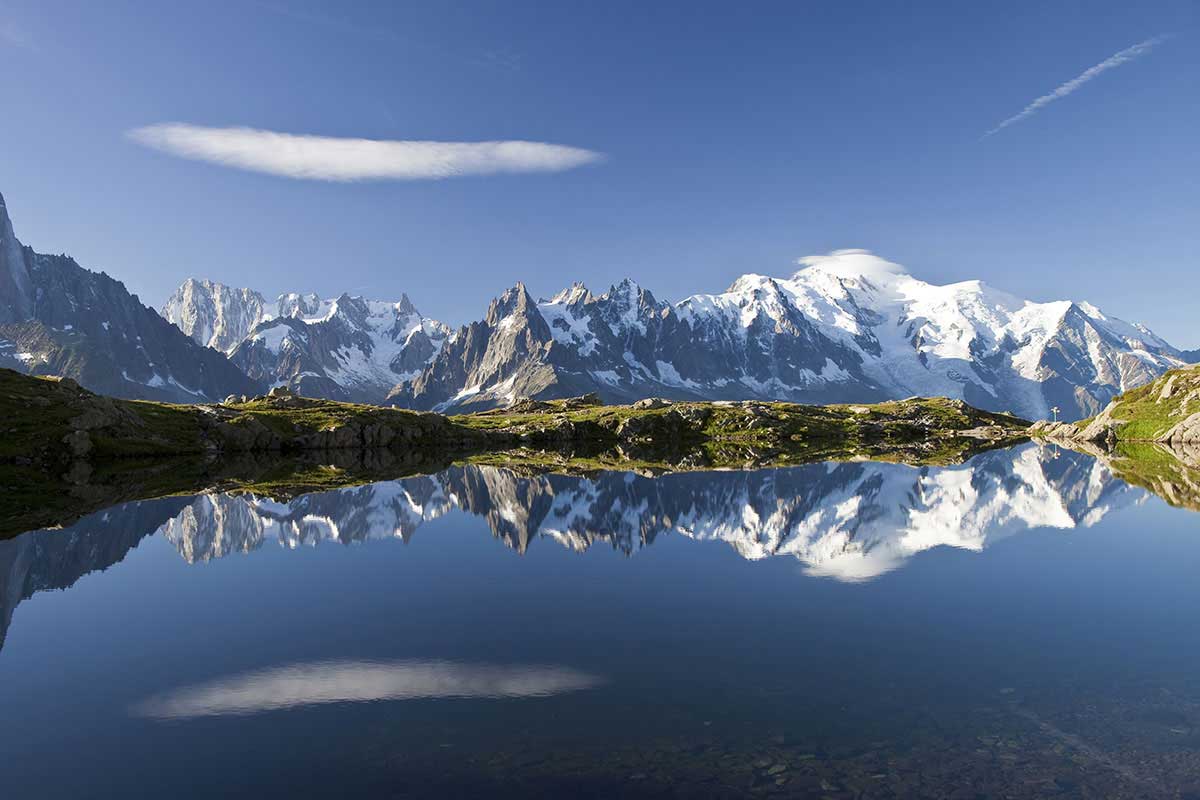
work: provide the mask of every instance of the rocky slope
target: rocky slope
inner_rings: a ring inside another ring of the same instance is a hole
[[[172,405],[118,400],[91,393],[69,379],[37,379],[0,368],[0,416],[7,420],[8,434],[0,443],[0,463],[62,465],[76,460],[192,454],[386,448],[492,451],[520,447],[561,450],[612,451],[618,459],[633,453],[685,456],[707,463],[756,458],[808,458],[816,453],[913,455],[930,461],[956,457],[963,449],[1024,439],[1027,423],[1015,418],[978,411],[957,400],[917,399],[867,406],[818,407],[787,404],[676,404],[663,400],[646,400],[632,406],[602,406],[594,396],[565,401],[529,401],[509,412],[457,417],[299,397],[280,387],[260,397],[232,396],[220,404]]]
[[[253,290],[232,288],[218,283],[189,279],[170,297],[159,313],[199,343],[223,351],[245,374],[269,386],[286,386],[301,395],[345,401],[381,403],[396,383],[419,374],[435,356],[450,331],[439,322],[423,317],[405,295],[397,302],[374,301],[344,294],[334,299],[323,299],[316,295],[282,294],[271,304]]]
[[[71,379],[39,379],[0,369],[0,415],[5,419],[7,434],[0,442],[0,465],[59,467],[78,460],[96,461],[127,457],[147,458],[183,455],[398,447],[451,449],[485,444],[488,434],[460,424],[442,415],[295,397],[282,388],[267,396],[231,397],[223,404],[174,405],[116,399],[94,394]]]
[[[421,374],[396,386],[389,399],[402,406],[443,410],[500,407],[521,397],[554,398],[594,391],[613,403],[655,395],[679,399],[771,399],[804,402],[865,402],[916,395],[957,397],[981,408],[1010,411],[1029,418],[1047,417],[1055,405],[1068,420],[1093,414],[1119,392],[1145,383],[1182,362],[1181,353],[1147,329],[1118,320],[1083,302],[1032,303],[974,281],[936,287],[865,251],[842,251],[802,260],[804,268],[787,279],[745,274],[721,294],[692,296],[672,306],[627,279],[598,297],[579,284],[546,301],[535,302],[521,283],[493,301],[485,318],[458,330]]]
[[[1148,384],[1118,396],[1095,417],[1074,423],[1040,422],[1031,430],[1039,436],[1064,440],[1085,442],[1111,447],[1120,442],[1152,442],[1178,446],[1200,444],[1200,364],[1170,371]]]
[[[255,392],[257,384],[221,355],[192,341],[129,293],[123,284],[104,274],[85,270],[68,256],[37,254],[16,239],[4,200],[0,197],[0,366],[32,374],[67,376],[96,391],[117,397],[182,402],[208,401],[232,393]]]

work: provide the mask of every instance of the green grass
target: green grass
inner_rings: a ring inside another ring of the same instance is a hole
[[[1200,399],[1185,400],[1189,394],[1200,391],[1200,369],[1193,367],[1169,371],[1151,383],[1123,394],[1116,399],[1110,412],[1113,419],[1117,421],[1116,432],[1117,439],[1123,441],[1155,441],[1164,435],[1174,426],[1194,413],[1200,412]],[[1168,382],[1173,382],[1174,391],[1170,397],[1163,399],[1161,395]],[[1077,429],[1081,431],[1093,420],[1089,419],[1077,424]]]
[[[32,378],[7,370],[0,370],[0,460],[12,460],[19,457],[30,458],[47,446],[57,446],[68,431],[69,420],[78,414],[78,410],[58,399],[55,380]]]
[[[1118,406],[1114,410],[1114,418],[1124,422],[1118,428],[1118,439],[1153,441],[1165,433],[1183,418],[1177,415],[1179,405],[1166,402],[1158,402],[1156,388],[1161,392],[1161,386],[1157,382],[1126,393],[1121,396]]]
[[[420,416],[417,412],[369,405],[305,399],[302,406],[291,408],[281,408],[273,406],[270,400],[253,401],[226,407],[239,412],[246,420],[255,419],[280,436],[291,436],[299,432],[314,432],[334,429],[351,422],[385,422],[400,425],[410,424]]]

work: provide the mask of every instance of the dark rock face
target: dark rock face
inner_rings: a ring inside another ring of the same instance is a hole
[[[33,374],[70,376],[91,390],[116,397],[181,402],[211,400],[231,393],[254,392],[258,386],[218,352],[198,345],[143,304],[119,282],[104,274],[85,270],[69,257],[38,254],[16,242],[5,210],[0,203],[0,340],[0,365]]]
[[[19,322],[27,319],[31,316],[33,304],[33,292],[26,265],[23,248],[15,236],[4,199],[0,195],[0,324]]]

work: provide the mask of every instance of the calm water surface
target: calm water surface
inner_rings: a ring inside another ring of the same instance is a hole
[[[164,796],[457,796],[1200,797],[1200,518],[1125,484],[1090,457],[1027,445],[946,469],[860,463],[660,476],[613,472],[584,478],[475,467],[301,497],[287,503],[244,495],[211,495],[126,503],[61,530],[31,532],[0,544],[0,775],[3,797]]]

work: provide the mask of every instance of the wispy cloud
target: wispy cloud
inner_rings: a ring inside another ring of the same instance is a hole
[[[1091,67],[1073,79],[1062,84],[1049,93],[1035,99],[1017,114],[1004,120],[992,129],[986,132],[982,138],[986,138],[1016,123],[1023,121],[1051,103],[1069,95],[1105,72],[1130,62],[1148,53],[1170,37],[1159,36],[1144,41],[1122,50],[1096,65]]]
[[[160,719],[184,719],[214,716],[237,716],[329,703],[411,700],[415,699],[520,698],[545,697],[593,688],[603,683],[601,677],[563,667],[528,665],[502,666],[429,661],[378,662],[368,661],[323,661],[300,663],[237,675],[203,684],[183,687],[145,700],[129,709],[134,715]]]
[[[241,169],[294,178],[344,182],[371,180],[415,180],[504,173],[559,172],[599,161],[604,155],[590,150],[562,145],[519,140],[468,142],[373,140],[290,134],[242,127],[216,128],[179,123],[164,123],[133,129],[126,134],[135,142],[173,155]]]

